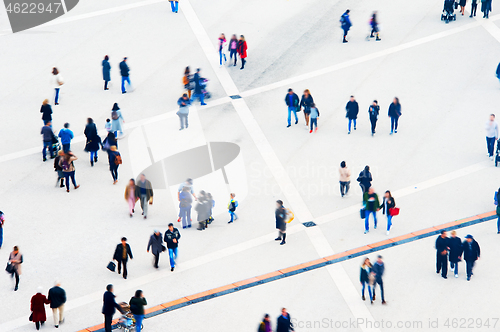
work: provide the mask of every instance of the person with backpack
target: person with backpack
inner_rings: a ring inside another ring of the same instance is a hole
[[[374,229],[377,229],[377,218],[376,214],[380,208],[380,204],[378,196],[375,192],[374,188],[370,187],[368,191],[364,193],[363,198],[363,204],[365,211],[365,230],[364,234],[367,234],[369,231],[369,217],[372,213],[374,220]]]
[[[117,139],[118,137],[118,132],[122,135],[123,135],[123,131],[122,124],[123,123],[125,122],[119,107],[117,103],[114,103],[111,114],[112,123],[111,126],[111,133],[112,131]]]
[[[179,116],[180,122],[180,129],[178,130],[183,130],[184,128],[188,129],[188,124],[189,106],[191,105],[191,101],[188,96],[189,95],[185,93],[178,99],[177,104],[179,105],[179,109],[177,113],[175,113]]]
[[[104,83],[104,90],[109,90],[108,85],[111,80],[110,76],[110,72],[111,68],[109,61],[109,57],[110,56],[106,55],[103,60],[102,63],[102,71]]]
[[[240,70],[243,70],[246,62],[247,54],[247,44],[244,36],[242,34],[238,43],[237,51],[240,57],[242,64]]]
[[[58,137],[62,138],[61,139],[61,142],[63,149],[64,152],[67,153],[70,151],[70,147],[71,141],[74,137],[74,136],[73,132],[69,129],[70,125],[69,123],[65,123],[63,128],[59,131]]]
[[[115,135],[114,133],[110,131],[107,136],[104,140],[102,144],[102,146],[103,150],[108,152],[109,153],[111,146],[115,146],[118,148],[117,140]]]
[[[277,202],[277,207],[275,213],[276,224],[276,228],[279,232],[278,237],[274,240],[277,241],[281,241],[280,245],[282,245],[286,244],[286,223],[287,213],[285,208],[283,205],[283,201],[277,199],[276,204]]]
[[[314,103],[311,105],[310,122],[310,131],[309,133],[315,132],[317,132],[318,127],[317,123],[317,119],[320,117],[320,113],[319,110]]]
[[[259,327],[258,332],[272,332],[272,329],[270,315],[266,313],[262,321],[259,325]]]
[[[125,94],[127,92],[125,88],[125,82],[127,82],[130,88],[131,84],[129,75],[130,69],[127,63],[127,57],[124,57],[122,62],[119,63],[120,73],[122,79],[121,82],[121,88],[122,94]]]
[[[174,13],[178,13],[178,11],[179,1],[177,0],[167,0],[170,2],[172,11]]]
[[[96,126],[92,118],[87,118],[87,124],[84,131],[84,135],[86,136],[86,145],[84,150],[87,152],[90,152],[90,162],[92,168],[94,163],[98,161],[98,150],[100,149],[100,145],[102,145],[101,139],[98,134]]]
[[[298,122],[297,112],[301,111],[300,110],[299,102],[299,98],[297,94],[290,88],[289,88],[287,94],[285,98],[285,102],[288,108],[288,123],[287,128],[291,126],[291,115],[292,111],[295,117],[295,124],[299,123]]]
[[[74,161],[78,159],[71,151],[66,152],[64,156],[60,159],[59,164],[62,169],[65,179],[67,192],[69,193],[70,192],[69,187],[69,178],[71,178],[75,190],[79,188],[81,186],[76,184],[75,176],[75,172]]]
[[[185,69],[184,75],[183,78],[183,84],[189,99],[191,99],[192,89],[193,91],[191,81],[192,79],[190,73],[190,68],[188,65]]]
[[[388,115],[391,119],[391,133],[389,134],[397,133],[399,116],[400,117],[402,115],[401,110],[401,105],[398,97],[395,97],[389,108]]]
[[[372,16],[370,20],[371,32],[369,37],[372,38],[376,36],[376,41],[381,41],[381,39],[379,36],[379,32],[377,16],[377,11],[373,12]]]
[[[374,136],[376,127],[376,122],[377,124],[380,108],[377,100],[374,100],[372,104],[373,105],[370,105],[368,110],[371,127],[372,136]]]
[[[54,171],[56,171],[58,175],[58,177],[56,183],[56,188],[60,180],[60,186],[58,187],[63,188],[64,186],[64,181],[65,175],[64,177],[63,169],[60,163],[60,162],[64,155],[64,151],[62,150],[61,149],[58,153],[58,154],[54,160]]]
[[[137,332],[141,332],[142,328],[142,324],[144,317],[145,312],[144,310],[144,306],[148,304],[147,303],[146,299],[143,294],[143,290],[138,290],[135,292],[135,296],[131,298],[129,302],[130,308],[130,310],[134,317],[136,322],[135,326],[135,331]]]
[[[46,154],[46,149],[47,151],[48,149],[50,158],[53,159],[53,155],[52,142],[54,134],[51,127],[51,121],[49,121],[42,127],[41,131],[41,135],[43,135],[43,151],[42,149],[43,162],[47,161]]]
[[[357,180],[359,183],[363,193],[365,193],[369,190],[370,186],[371,188],[372,176],[370,172],[370,168],[367,164],[362,172],[361,171],[357,179]]]
[[[354,97],[355,96],[350,96],[350,99],[345,108],[346,110],[346,117],[348,120],[348,134],[352,133],[351,132],[351,125],[353,122],[354,126],[354,130],[356,130],[356,124],[357,116],[359,112],[359,106],[357,102]]]
[[[118,151],[116,146],[115,145],[111,145],[108,152],[108,156],[109,168],[112,175],[113,180],[113,184],[116,184],[118,181],[118,168],[121,163],[122,165],[122,160],[121,155]]]
[[[346,38],[352,24],[350,20],[350,11],[348,8],[344,14],[342,14],[340,21],[341,25],[341,29],[342,27],[344,33],[343,36],[343,43],[347,43],[348,41]]]
[[[192,187],[184,186],[181,191],[178,195],[179,203],[179,217],[178,221],[182,221],[182,225],[183,229],[191,227],[191,211],[193,199],[189,189]]]
[[[391,209],[395,208],[396,204],[394,199],[392,196],[391,191],[387,190],[384,195],[382,204],[378,207],[382,209],[382,213],[386,215],[387,219],[387,233],[385,234],[389,235],[390,234],[390,230],[392,226],[392,219],[393,215],[391,213]]]
[[[129,215],[131,219],[133,217],[133,213],[135,213],[135,205],[139,198],[137,195],[135,180],[134,179],[130,179],[128,184],[126,187],[124,196],[126,201],[127,201],[129,208]]]
[[[237,207],[238,207],[238,203],[235,199],[235,193],[231,193],[230,196],[230,201],[228,205],[228,211],[230,215],[231,218],[229,222],[227,223],[233,223],[235,219],[236,221],[238,218],[238,217],[235,212]]]
[[[497,223],[497,234],[500,234],[500,206],[498,203],[500,200],[500,187],[497,192],[495,194],[495,205],[497,206],[496,209],[496,214],[498,218]]]

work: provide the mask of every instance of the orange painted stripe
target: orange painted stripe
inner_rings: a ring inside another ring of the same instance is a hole
[[[390,239],[385,240],[381,241],[371,244],[367,245],[370,249],[377,248],[388,244],[392,244],[394,242]]]
[[[319,259],[318,259],[308,262],[301,264],[304,268],[307,267],[313,266],[318,264],[325,263],[327,260],[325,258],[321,258]]]
[[[161,304],[162,306],[167,307],[173,306],[176,305],[190,301],[186,298],[188,297],[184,297],[182,298],[168,302]]]
[[[262,280],[269,278],[275,277],[282,274],[280,271],[273,271],[275,272],[268,273],[263,275],[257,276],[257,279]]]
[[[395,237],[390,239],[392,242],[396,242],[408,239],[414,237],[412,233],[408,233],[410,234],[407,234]]]
[[[157,306],[145,309],[145,314],[148,314],[152,312],[163,310],[165,307],[162,305],[157,305]]]
[[[485,213],[475,216],[478,218],[483,218],[492,216],[496,214],[496,211],[493,211]]]
[[[233,283],[235,285],[238,287],[243,286],[254,282],[261,281],[256,277],[252,277],[254,278],[251,278],[244,280]]]

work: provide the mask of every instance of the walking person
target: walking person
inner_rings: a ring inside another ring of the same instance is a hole
[[[5,215],[1,210],[0,212],[0,249],[2,248],[3,242],[3,228],[5,224]]]
[[[262,321],[259,325],[259,327],[258,332],[272,332],[272,328],[271,324],[270,315],[266,313]]]
[[[106,287],[106,291],[103,296],[103,304],[102,313],[104,316],[104,322],[105,332],[112,332],[112,324],[113,316],[117,308],[121,313],[122,311],[121,307],[117,304],[115,300],[115,296],[113,293],[113,285],[109,284]]]
[[[471,18],[476,16],[477,8],[477,1],[479,0],[471,0],[471,15],[468,17],[472,17]]]
[[[102,63],[102,71],[104,83],[104,90],[109,90],[108,85],[111,80],[110,73],[111,67],[109,61],[109,57],[110,56],[106,55],[103,60]]]
[[[197,220],[199,224],[198,228],[196,229],[201,231],[206,229],[206,224],[209,217],[209,212],[210,208],[209,203],[207,200],[206,195],[204,191],[201,191],[199,194],[197,202],[198,202],[195,208],[195,210],[197,213]]]
[[[234,66],[236,66],[237,62],[237,56],[238,42],[236,34],[233,34],[230,41],[229,40],[228,50],[230,53],[230,59],[231,61],[234,55]]]
[[[203,91],[202,82],[201,83],[202,78],[200,73],[200,69],[199,67],[196,71],[195,75],[193,77],[194,89],[194,93],[192,97],[191,102],[193,102],[195,98],[199,99],[202,106],[207,105],[204,101],[204,95]]]
[[[344,197],[348,192],[350,188],[350,181],[351,171],[348,169],[345,161],[342,161],[340,165],[339,173],[339,177],[340,187],[341,197]]]
[[[218,39],[218,48],[220,60],[220,66],[222,66],[222,61],[224,58],[224,64],[227,62],[226,53],[225,53],[227,45],[228,44],[225,36],[222,32]]]
[[[290,315],[287,311],[286,308],[282,308],[281,314],[282,315],[278,317],[277,322],[277,327],[276,332],[287,332],[294,331],[293,323],[292,323]]]
[[[151,248],[152,253],[154,256],[154,261],[153,265],[157,270],[159,267],[158,265],[159,261],[159,254],[166,250],[164,246],[163,245],[163,241],[161,233],[157,230],[155,230],[153,234],[150,237],[147,249],[147,253]]]
[[[359,183],[362,190],[363,194],[367,192],[371,186],[372,178],[372,176],[370,172],[370,168],[367,164],[362,172],[361,171],[357,179],[357,180]]]
[[[373,304],[372,287],[371,289],[372,284],[372,280],[369,278],[373,278],[372,271],[372,265],[369,259],[370,258],[365,258],[360,268],[360,282],[362,286],[362,300],[365,301],[365,288],[367,285],[368,291],[368,292],[371,304]]]
[[[178,221],[182,220],[182,225],[183,229],[192,227],[191,226],[191,213],[192,203],[193,201],[192,196],[190,192],[190,187],[185,186],[184,188],[183,186],[181,193],[178,194],[179,198],[179,217]]]
[[[288,108],[288,123],[287,128],[291,126],[291,115],[292,111],[295,117],[295,124],[299,123],[298,122],[297,112],[301,111],[300,110],[299,102],[299,98],[297,94],[293,92],[293,91],[290,87],[287,94],[285,98],[285,102]]]
[[[144,219],[147,219],[148,209],[148,205],[153,205],[153,190],[151,182],[147,180],[145,174],[141,174],[139,180],[136,184],[136,192],[137,190],[136,196],[139,197],[140,201],[141,208],[143,212],[142,213]]]
[[[111,147],[114,146],[118,148],[117,140],[115,134],[111,131],[109,131],[107,136],[104,140],[102,146],[103,144],[103,150],[107,151],[109,153]]]
[[[54,324],[55,328],[58,328],[60,324],[64,323],[64,305],[67,299],[65,290],[61,287],[61,283],[58,281],[56,281],[54,287],[51,288],[48,293],[48,299],[50,302],[50,308],[52,309],[53,315]]]
[[[305,120],[305,125],[309,127],[309,121],[311,110],[311,108],[314,103],[314,102],[313,98],[308,89],[305,89],[300,102],[300,108],[303,108]]]
[[[372,136],[374,136],[376,127],[376,122],[377,124],[380,108],[377,101],[378,100],[374,100],[372,104],[373,105],[370,105],[368,110],[370,122],[371,124],[371,130]]]
[[[380,41],[381,39],[379,36],[379,29],[378,24],[377,13],[375,10],[375,13],[374,11],[370,20],[371,32],[369,37],[371,38],[376,37],[376,41]]]
[[[47,158],[46,149],[47,151],[48,149],[50,158],[53,159],[53,153],[52,142],[54,135],[54,134],[51,127],[51,123],[49,120],[41,129],[41,134],[43,138],[43,148],[42,152],[43,162],[47,160],[46,156]]]
[[[135,292],[135,296],[131,298],[129,302],[131,313],[132,313],[134,317],[136,322],[135,326],[135,331],[137,332],[141,332],[142,328],[142,323],[144,319],[144,315],[145,313],[144,306],[148,304],[147,303],[146,299],[143,294],[143,290],[138,290]]]
[[[45,304],[49,304],[50,302],[42,292],[43,291],[42,287],[38,287],[37,292],[31,299],[31,303],[30,310],[32,311],[31,315],[31,319],[34,324],[35,322],[36,329],[39,330],[41,326],[45,323],[46,319]]]
[[[495,115],[491,113],[489,120],[485,123],[486,135],[487,146],[488,156],[489,156],[491,160],[493,160],[494,150],[495,143],[499,136],[499,129],[498,124],[495,120]]]
[[[363,204],[365,211],[365,230],[364,234],[367,234],[369,231],[369,217],[371,213],[373,215],[374,223],[374,229],[377,229],[377,218],[376,213],[380,208],[380,204],[378,196],[375,192],[374,188],[370,187],[368,191],[364,193],[363,198]]]
[[[237,221],[238,217],[235,212],[237,207],[238,207],[238,201],[235,200],[235,193],[231,193],[230,196],[230,201],[228,205],[228,211],[230,215],[231,218],[229,222],[227,223],[233,223],[236,219]]]
[[[188,124],[189,106],[191,105],[191,101],[188,96],[189,95],[185,93],[178,99],[177,104],[179,105],[179,109],[177,113],[175,113],[179,116],[180,122],[180,129],[178,130],[183,130],[184,128],[188,129]]]
[[[173,13],[178,13],[178,11],[179,1],[177,0],[169,0],[171,7]]]
[[[206,222],[205,227],[208,228],[208,225],[211,224],[214,219],[213,216],[213,209],[215,206],[215,201],[211,193],[207,193],[206,196],[206,200],[208,204],[208,218]]]
[[[111,126],[111,132],[113,132],[115,136],[115,138],[118,138],[118,132],[122,137],[123,135],[123,128],[122,126],[124,122],[125,122],[119,107],[117,103],[114,103],[113,108],[112,106],[111,117],[112,121]]]
[[[385,233],[389,236],[392,225],[392,221],[393,215],[390,213],[392,213],[392,209],[396,206],[395,200],[392,196],[391,191],[387,190],[384,195],[382,204],[380,207],[387,218],[387,233]]]
[[[315,134],[316,133],[318,129],[317,121],[318,117],[319,119],[320,113],[318,109],[314,103],[311,105],[310,122],[310,132],[308,133],[312,133],[314,129]],[[314,127],[315,125],[315,129]]]
[[[118,151],[116,145],[111,145],[109,148],[108,153],[108,157],[109,167],[113,180],[113,184],[116,184],[118,181],[118,168],[122,162],[121,154]]]
[[[190,68],[188,65],[185,69],[184,75],[183,77],[183,81],[182,81],[187,94],[189,99],[191,98],[192,90],[193,90],[191,82],[192,82],[192,78],[190,74]]]
[[[122,94],[126,93],[127,92],[125,88],[125,82],[127,82],[129,86],[130,89],[131,85],[129,74],[130,70],[130,69],[127,63],[127,57],[124,57],[122,61],[122,62],[119,63],[120,73],[122,79],[121,82],[121,88]]]
[[[55,94],[54,105],[59,105],[60,91],[61,88],[64,83],[63,79],[59,71],[56,67],[53,67],[52,72],[53,77],[52,80],[55,91]]]
[[[454,274],[455,278],[458,278],[458,264],[461,260],[462,252],[462,242],[460,238],[456,236],[456,231],[453,230],[451,233],[451,237],[448,239],[449,255],[450,266],[453,272],[454,269]]]
[[[175,267],[175,260],[177,259],[178,253],[178,242],[181,236],[180,233],[177,228],[174,228],[174,224],[170,223],[169,222],[167,231],[165,233],[164,239],[167,245],[167,246],[169,253],[171,272],[173,272]]]
[[[275,211],[276,227],[279,231],[278,236],[275,240],[276,241],[281,241],[280,245],[282,245],[286,244],[286,211],[283,205],[283,201],[277,199],[276,204],[277,202],[277,207]]]
[[[494,194],[496,195],[495,198],[496,198],[495,202],[497,206],[496,209],[496,214],[498,218],[497,223],[497,234],[500,234],[500,203],[499,205],[500,199],[500,187],[497,192]],[[0,246],[1,248],[1,243]]]
[[[128,185],[126,186],[125,193],[124,197],[128,204],[129,208],[129,214],[131,219],[133,217],[133,213],[135,213],[135,205],[139,198],[137,195],[136,184],[135,186],[135,181],[134,179],[130,179]]]
[[[69,187],[69,179],[71,178],[73,185],[75,190],[79,188],[81,186],[76,184],[75,176],[75,172],[74,161],[78,159],[71,151],[68,151],[68,152],[64,154],[59,163],[65,178],[67,192],[69,193],[70,192]]]
[[[483,12],[483,18],[489,19],[489,13],[491,10],[492,0],[481,0],[481,12]]]
[[[466,240],[463,242],[462,247],[463,253],[463,257],[466,263],[467,281],[470,281],[471,277],[473,274],[473,268],[475,264],[476,260],[480,259],[480,246],[475,240],[472,235],[468,234],[465,238]]]
[[[347,43],[348,41],[346,38],[349,30],[352,25],[350,18],[350,11],[348,8],[344,14],[343,13],[340,20],[341,24],[341,27],[344,33],[343,34],[343,43]]]
[[[113,256],[113,260],[116,260],[118,264],[118,274],[121,274],[121,268],[123,264],[123,275],[122,275],[124,279],[127,279],[128,273],[127,267],[128,259],[128,258],[133,259],[132,251],[131,250],[130,246],[127,242],[127,238],[126,237],[122,237],[121,239],[121,243],[117,245]]]
[[[354,97],[355,96],[351,96],[349,101],[346,105],[345,110],[346,108],[346,118],[348,118],[348,134],[352,133],[351,132],[351,123],[355,124],[354,125],[354,130],[356,130],[356,124],[357,116],[359,112],[359,106],[357,102]]]
[[[71,141],[74,137],[74,136],[73,132],[69,129],[70,125],[69,123],[65,123],[63,128],[59,131],[58,137],[62,138],[61,139],[61,142],[63,149],[64,152],[67,153],[70,151],[70,147]]]
[[[9,255],[9,263],[12,267],[12,271],[11,275],[14,279],[15,276],[15,286],[14,291],[17,291],[19,286],[20,277],[22,270],[21,265],[23,262],[23,256],[20,252],[18,246],[14,246],[12,251]]]
[[[87,124],[84,131],[84,135],[86,136],[86,142],[85,151],[90,153],[90,162],[92,168],[94,163],[98,161],[98,150],[100,149],[100,145],[102,145],[101,139],[98,134],[96,126],[92,118],[87,118]]]
[[[436,240],[435,246],[436,250],[436,274],[441,272],[441,276],[445,279],[447,279],[448,254],[449,247],[448,246],[449,240],[447,236],[447,232],[444,230],[442,230],[440,236]]]
[[[391,119],[391,133],[389,134],[397,133],[399,116],[400,117],[402,115],[401,110],[401,105],[399,101],[399,98],[395,97],[389,108],[388,115]]]
[[[50,104],[48,99],[45,99],[42,104],[40,111],[41,114],[42,112],[42,119],[45,126],[48,122],[52,122],[52,114],[53,112]]]
[[[461,15],[464,16],[465,9],[466,3],[467,0],[461,0],[459,1],[460,11]]]
[[[56,186],[60,183],[59,187],[62,188],[64,187],[64,178],[65,178],[62,166],[61,165],[61,159],[65,157],[64,156],[65,154],[63,150],[59,150],[58,154],[54,160],[54,169],[57,173],[58,174],[58,178],[56,182]]]
[[[242,35],[241,35],[239,40],[238,43],[237,51],[240,57],[242,64],[240,70],[243,70],[246,62],[247,54],[247,44],[244,36]]]
[[[376,287],[377,283],[378,284],[380,288],[382,304],[386,304],[385,298],[384,295],[383,280],[382,278],[385,271],[385,265],[382,259],[382,256],[378,255],[377,260],[373,266],[372,270],[372,274],[373,272],[375,278],[375,282],[373,286],[373,301],[375,301],[376,297],[375,291]]]

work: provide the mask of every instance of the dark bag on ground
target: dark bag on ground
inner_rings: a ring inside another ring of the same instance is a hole
[[[111,260],[107,266],[107,269],[111,271],[111,272],[115,272],[116,264],[113,262]]]

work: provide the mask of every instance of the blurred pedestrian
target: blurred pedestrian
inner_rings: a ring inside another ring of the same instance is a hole
[[[352,133],[351,132],[351,126],[352,122],[354,124],[353,129],[356,130],[356,124],[357,116],[359,112],[359,106],[356,100],[355,100],[354,96],[350,96],[350,99],[346,105],[345,110],[346,108],[346,118],[348,118],[348,134]]]
[[[39,330],[41,325],[45,323],[46,319],[45,304],[49,304],[50,302],[42,292],[43,291],[42,287],[38,287],[37,292],[31,299],[31,305],[30,310],[32,311],[31,315],[31,319],[34,324],[35,322],[36,329]]]
[[[201,231],[206,229],[206,223],[209,217],[209,210],[210,208],[209,203],[207,200],[206,195],[204,191],[200,191],[197,201],[198,202],[196,206],[195,205],[195,210],[197,213],[197,220],[199,225],[197,229]]]
[[[178,192],[179,202],[179,209],[180,209],[179,213],[179,217],[178,221],[182,221],[182,225],[183,229],[192,227],[191,226],[191,213],[192,203],[193,201],[192,196],[190,192],[190,187],[184,186],[179,194]]]
[[[179,109],[177,113],[175,113],[179,116],[180,122],[180,129],[178,130],[183,130],[184,128],[188,129],[188,124],[189,106],[191,105],[191,101],[188,96],[189,95],[185,93],[178,99],[177,104],[179,105]]]
[[[237,51],[240,57],[242,64],[240,70],[244,69],[245,63],[246,63],[247,53],[247,44],[244,36],[242,35],[241,35],[239,40],[238,43]]]
[[[369,259],[370,258],[365,258],[360,268],[360,282],[362,286],[362,300],[365,301],[365,288],[367,285],[368,291],[368,292],[371,304],[373,304],[372,287],[372,282],[371,278],[372,274],[372,265]]]
[[[379,210],[380,204],[378,196],[375,192],[374,188],[370,187],[367,192],[364,193],[363,198],[363,204],[365,211],[365,234],[369,233],[369,217],[372,213],[374,221],[374,229],[377,229],[377,218],[376,214]]]
[[[233,223],[235,219],[236,221],[238,218],[238,217],[235,212],[237,207],[238,207],[238,203],[235,199],[235,193],[231,193],[230,196],[230,201],[228,205],[228,211],[230,215],[231,218],[229,222],[227,223]]]
[[[488,153],[488,155],[492,161],[493,159],[494,151],[494,147],[495,143],[499,136],[499,129],[498,124],[495,120],[495,115],[491,113],[489,120],[485,123],[487,147]]]
[[[471,0],[471,12],[470,16],[471,18],[476,16],[477,8],[477,0]]]
[[[47,159],[46,156],[46,149],[47,151],[48,149],[50,158],[53,159],[53,149],[52,142],[54,135],[54,134],[51,127],[51,122],[49,121],[42,127],[41,131],[41,135],[43,135],[43,147],[42,154],[44,163]]]
[[[373,12],[370,22],[371,29],[370,38],[372,38],[376,36],[376,41],[380,41],[381,39],[379,36],[379,28],[378,26],[377,11]]]
[[[466,0],[461,0],[459,1],[460,11],[461,15],[464,16],[465,8],[466,4]]]
[[[113,180],[113,184],[116,184],[118,181],[118,169],[122,162],[121,154],[118,151],[116,145],[111,145],[109,148],[108,152],[108,156],[109,168],[112,175]]]
[[[125,200],[127,201],[129,208],[129,214],[131,218],[133,217],[133,213],[135,213],[135,205],[136,203],[139,198],[137,195],[136,187],[134,179],[130,179],[128,185],[126,186],[125,193]]]
[[[453,272],[454,269],[454,274],[455,278],[458,278],[458,264],[461,260],[462,252],[462,242],[460,238],[456,236],[456,231],[453,230],[451,233],[451,237],[448,239],[449,255],[450,266]]]
[[[107,54],[104,58],[104,59],[102,62],[102,71],[104,83],[104,90],[109,90],[108,85],[111,80],[110,73],[111,67],[109,61],[109,57]]]
[[[142,290],[138,290],[135,292],[135,296],[131,298],[129,302],[130,308],[131,311],[134,316],[136,322],[135,326],[136,326],[135,330],[137,331],[135,332],[141,332],[142,328],[142,324],[144,317],[145,312],[144,307],[147,303],[146,299],[143,294]]]
[[[208,228],[208,225],[211,224],[214,219],[213,216],[213,209],[215,205],[215,201],[211,193],[207,193],[206,196],[206,200],[208,204],[208,218],[206,222],[205,227]]]
[[[320,116],[320,113],[317,107],[316,107],[315,103],[312,103],[311,107],[310,120],[310,129],[309,133],[315,132],[317,132],[318,128],[317,120]]]
[[[127,57],[124,57],[122,63],[121,61],[119,65],[121,77],[122,78],[121,83],[121,88],[122,94],[126,93],[127,92],[125,88],[125,82],[127,82],[129,86],[130,89],[131,85],[129,74],[130,70],[130,69],[127,63]]]
[[[359,183],[363,193],[366,193],[369,189],[371,186],[372,179],[372,175],[370,172],[370,168],[367,164],[362,172],[361,171],[357,179],[357,180]]]
[[[287,94],[285,98],[285,102],[288,108],[288,123],[287,128],[291,126],[291,115],[292,111],[295,117],[295,124],[299,123],[298,122],[297,112],[301,111],[300,110],[299,102],[299,98],[297,94],[293,92],[293,91],[290,87]]]
[[[189,99],[191,98],[192,90],[193,90],[191,82],[192,80],[192,78],[190,74],[190,68],[188,65],[185,69],[184,75],[183,78],[183,84],[186,91]]]
[[[220,62],[220,66],[222,66],[222,61],[224,58],[224,65],[227,61],[226,54],[227,41],[225,36],[222,32],[218,39],[218,47]]]
[[[194,84],[194,93],[191,99],[191,103],[192,102],[197,98],[199,99],[202,106],[207,104],[204,101],[204,96],[202,84],[201,80],[202,80],[201,74],[200,72],[200,68],[199,67],[196,71],[195,75],[193,77],[192,81]]]
[[[497,234],[500,234],[500,203],[499,205],[500,199],[500,187],[497,192],[495,194],[495,198],[496,198],[495,202],[497,207],[496,208],[496,214],[498,218],[497,223]]]
[[[136,184],[136,192],[137,190],[136,196],[139,197],[140,201],[141,208],[143,212],[142,213],[144,219],[147,219],[148,209],[148,205],[153,205],[153,190],[151,182],[147,180],[145,174],[140,174],[139,180]]]
[[[118,131],[120,134],[120,136],[123,135],[123,131],[122,124],[125,122],[119,107],[117,103],[114,103],[111,114],[112,123],[111,126],[111,133],[112,131],[117,139],[118,137]]]
[[[53,76],[52,80],[55,91],[55,94],[54,105],[59,105],[60,91],[61,88],[64,83],[64,81],[61,75],[56,67],[53,67],[52,72]]]
[[[276,228],[279,231],[278,236],[275,240],[276,241],[281,241],[280,245],[282,245],[286,244],[286,211],[283,205],[283,201],[277,199],[276,204],[275,216],[276,222]]]
[[[483,18],[489,19],[489,13],[491,10],[492,0],[481,0],[481,12],[483,12]]]
[[[111,132],[112,128],[111,120],[108,118],[106,119],[105,128],[108,133]]]
[[[233,34],[230,41],[229,42],[228,50],[230,53],[230,60],[234,57],[234,66],[236,66],[237,62],[237,58],[238,40],[236,34]]]
[[[385,271],[385,265],[382,259],[382,256],[378,255],[377,260],[373,266],[372,271],[375,277],[375,283],[373,287],[373,301],[375,301],[376,297],[375,291],[377,283],[379,285],[381,293],[381,296],[382,304],[386,304],[384,293],[383,280],[382,278]]]
[[[463,242],[462,247],[463,253],[463,257],[466,262],[467,277],[467,281],[470,281],[471,277],[473,274],[473,269],[476,260],[480,259],[480,247],[472,235],[468,234],[465,238],[466,240]]]
[[[378,104],[377,100],[374,100],[372,104],[373,105],[370,105],[368,110],[371,127],[372,136],[375,134],[376,124],[377,123],[379,114],[380,108]]]
[[[53,317],[55,328],[58,328],[60,324],[64,323],[64,305],[67,299],[65,290],[61,286],[60,282],[56,280],[55,286],[50,289],[48,293],[48,299],[50,302],[50,306],[53,313]]]
[[[448,260],[449,240],[447,236],[447,232],[444,230],[442,230],[440,236],[436,240],[435,246],[436,250],[436,274],[441,272],[441,276],[445,279],[447,279]]]
[[[293,323],[292,323],[290,315],[287,311],[286,308],[282,308],[281,314],[282,315],[278,317],[277,322],[277,327],[276,332],[285,332],[294,331]]]
[[[0,249],[2,248],[3,242],[3,230],[5,223],[5,215],[1,210],[0,212]]]
[[[118,265],[118,274],[120,274],[122,265],[123,265],[123,275],[122,275],[124,279],[127,279],[128,273],[127,267],[128,259],[128,258],[133,259],[133,255],[130,246],[127,242],[127,238],[126,237],[122,237],[121,239],[121,243],[117,245],[114,254],[113,259],[117,261]]]
[[[59,165],[62,169],[65,179],[67,192],[69,193],[70,192],[69,187],[69,179],[71,178],[75,190],[79,188],[81,186],[76,184],[75,176],[75,172],[74,161],[78,159],[71,151],[66,152],[59,162]]]
[[[344,33],[343,34],[343,43],[347,43],[348,41],[346,38],[349,30],[352,25],[350,18],[350,11],[348,8],[344,14],[343,13],[340,20],[341,24],[341,27]]]
[[[63,148],[63,150],[66,154],[70,149],[71,140],[75,137],[74,136],[73,132],[69,129],[70,125],[69,123],[65,123],[63,128],[59,131],[58,137],[62,138],[61,139],[61,143]]]
[[[265,315],[261,323],[260,323],[258,332],[272,332],[272,328],[271,323],[270,316],[269,314],[265,314]]]
[[[307,88],[304,92],[300,102],[300,108],[303,108],[305,119],[305,125],[309,127],[309,119],[311,111],[311,108],[314,103],[314,102],[313,98],[308,89]]]
[[[171,8],[173,13],[178,13],[178,11],[179,1],[177,0],[169,0],[170,4],[171,4]]]
[[[48,99],[45,99],[42,104],[40,111],[41,114],[42,112],[42,119],[45,126],[48,122],[52,122],[52,114],[53,112],[50,104]]]
[[[345,161],[342,161],[340,165],[339,173],[339,177],[340,187],[341,197],[344,197],[348,192],[350,188],[350,181],[351,171],[348,169]]]
[[[104,320],[105,332],[112,332],[112,324],[113,316],[117,308],[121,313],[122,311],[121,307],[117,304],[115,300],[115,296],[113,293],[113,285],[109,284],[106,287],[106,291],[103,296],[103,304],[102,313],[104,316]]]
[[[23,262],[23,256],[20,252],[18,246],[14,246],[12,251],[9,255],[9,264],[11,264],[12,268],[11,276],[14,278],[15,276],[15,286],[14,291],[17,291],[19,286],[20,277],[22,270],[21,265]]]
[[[181,237],[180,233],[176,227],[175,229],[173,225],[174,224],[170,223],[168,225],[168,229],[165,233],[164,239],[167,245],[167,247],[169,252],[170,264],[172,273],[173,272],[175,267],[175,260],[177,259],[178,253],[178,241]]]
[[[391,119],[391,133],[389,134],[397,133],[399,116],[400,117],[402,115],[401,110],[401,105],[399,101],[399,98],[395,97],[389,108],[388,115]]]
[[[62,188],[64,187],[64,178],[65,178],[62,166],[61,165],[61,160],[64,156],[65,154],[63,150],[59,150],[58,154],[54,160],[54,169],[57,173],[58,174],[58,178],[56,182],[56,186],[60,183],[59,187]]]
[[[100,149],[100,145],[102,145],[101,139],[98,134],[96,126],[92,118],[87,118],[87,124],[84,131],[84,135],[86,136],[86,142],[85,151],[90,153],[90,163],[93,168],[94,163],[98,161],[98,150]]]
[[[167,249],[163,246],[163,241],[161,233],[157,230],[155,230],[154,233],[150,237],[147,249],[147,253],[151,248],[152,254],[155,256],[153,266],[158,269],[159,257],[160,253],[161,253]]]

